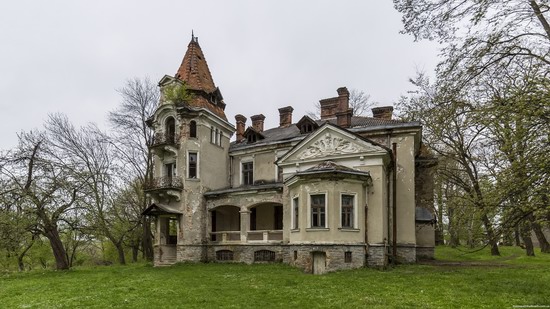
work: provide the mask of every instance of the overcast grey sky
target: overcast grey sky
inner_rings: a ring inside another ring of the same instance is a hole
[[[0,99],[1,129],[0,149],[9,149],[17,144],[16,132],[41,127],[49,112],[64,112],[77,124],[95,122],[103,126],[108,111],[115,109],[120,99],[116,89],[122,86],[127,78],[148,76],[156,82],[166,74],[174,75],[182,59],[193,30],[198,37],[215,82],[223,94],[228,118],[234,124],[234,115],[240,113],[248,117],[262,112],[266,117],[266,128],[278,125],[278,107],[294,106],[294,121],[298,120],[320,99],[336,96],[336,89],[341,86],[363,90],[381,105],[391,105],[411,88],[408,79],[418,70],[432,72],[437,62],[437,44],[428,42],[414,42],[410,36],[400,34],[402,17],[393,9],[391,1],[372,0],[320,1],[258,1],[186,1],[102,0],[88,1],[58,0],[40,1],[18,0],[0,2]]]

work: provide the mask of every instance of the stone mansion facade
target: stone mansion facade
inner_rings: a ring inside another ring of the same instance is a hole
[[[419,123],[392,119],[392,107],[373,108],[373,117],[357,117],[349,106],[349,91],[344,87],[337,89],[337,96],[321,100],[321,119],[317,120],[304,116],[294,121],[292,106],[279,108],[280,126],[273,128],[264,128],[264,114],[250,116],[251,125],[247,127],[247,118],[240,114],[235,116],[235,126],[227,119],[222,95],[214,82],[197,38],[193,36],[176,76],[164,76],[159,83],[161,91],[171,85],[185,84],[192,98],[176,103],[162,94],[157,110],[147,123],[156,132],[151,148],[154,155],[154,177],[143,189],[154,201],[142,214],[155,218],[154,265],[168,265],[178,262],[230,261],[247,263],[264,262],[283,262],[314,273],[368,266],[383,267],[393,260],[412,264],[420,257],[433,257],[434,241],[433,214],[433,179],[430,172],[436,162],[424,153],[421,143],[422,128]]]

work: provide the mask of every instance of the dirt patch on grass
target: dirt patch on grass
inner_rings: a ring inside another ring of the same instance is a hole
[[[489,261],[457,261],[435,260],[419,260],[418,264],[424,265],[456,267],[474,267],[478,266],[483,267],[508,267],[512,266],[508,264],[503,264],[502,262],[515,259],[521,255],[517,254],[512,254],[514,255],[499,258],[495,260]]]

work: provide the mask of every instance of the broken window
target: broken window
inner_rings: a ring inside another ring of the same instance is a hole
[[[347,263],[351,263],[352,261],[352,252],[350,251],[346,251],[348,252],[344,252],[344,262]]]
[[[188,159],[188,178],[197,178],[198,172],[197,170],[198,156],[196,152],[189,152]]]

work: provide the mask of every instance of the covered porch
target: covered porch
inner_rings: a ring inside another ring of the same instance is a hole
[[[269,186],[257,186],[260,188],[253,188],[224,190],[216,192],[210,192],[206,194],[208,214],[209,217],[207,229],[208,237],[209,242],[213,244],[244,244],[281,243],[283,240],[283,218],[282,187],[279,183]]]

